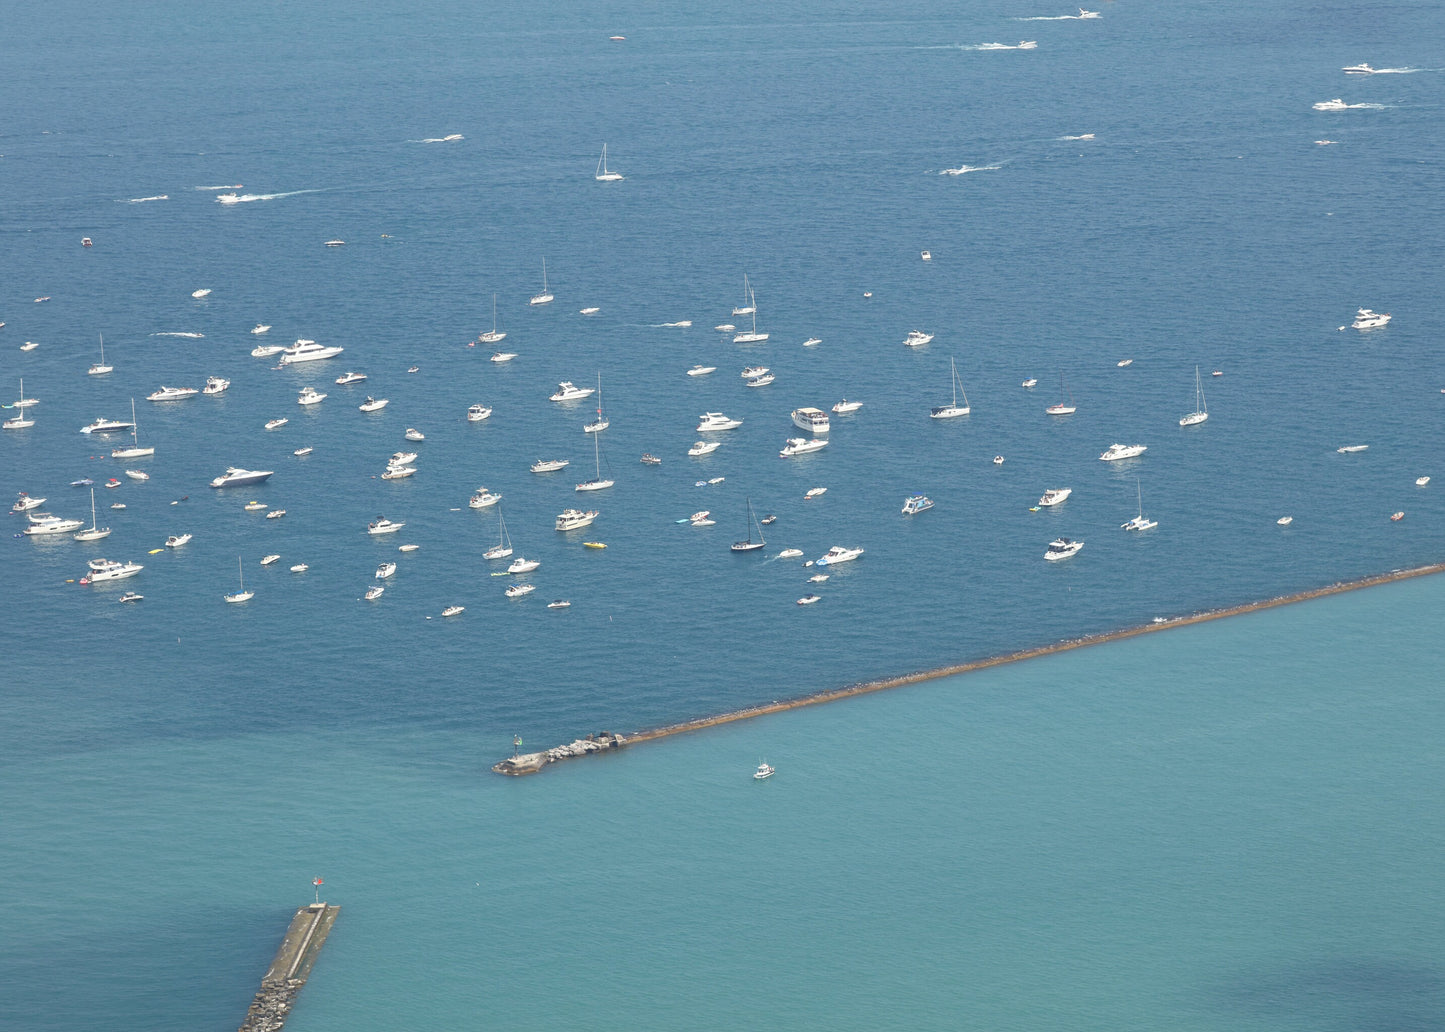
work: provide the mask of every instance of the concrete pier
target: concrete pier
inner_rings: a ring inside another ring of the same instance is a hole
[[[295,913],[281,945],[264,976],[239,1032],[278,1032],[282,1027],[301,988],[305,983],[341,908],[322,902],[304,906]]]

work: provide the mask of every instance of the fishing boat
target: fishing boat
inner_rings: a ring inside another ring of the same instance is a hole
[[[607,145],[604,143],[594,178],[600,182],[613,182],[622,181],[624,178],[621,174],[614,171],[609,171],[607,165]]]
[[[953,400],[949,405],[935,407],[930,410],[930,417],[934,419],[943,419],[969,415],[971,410],[966,394],[964,393],[962,407],[958,403],[958,396],[962,391],[961,383],[957,375],[955,361],[951,357],[950,362],[953,393]]]
[[[254,592],[247,591],[244,586],[244,575],[242,559],[238,555],[238,571],[240,579],[240,587],[238,591],[233,593],[228,593],[223,596],[226,603],[244,603],[254,597]]]
[[[734,542],[729,548],[734,552],[743,552],[754,551],[764,548],[766,544],[762,531],[751,505],[749,497],[746,504],[747,512],[747,536],[746,540]],[[755,526],[758,531],[759,538],[756,542],[752,540],[751,533]]]
[[[1187,414],[1178,421],[1181,427],[1193,426],[1202,423],[1208,419],[1207,407],[1202,389],[1202,382],[1198,366],[1196,366],[1196,403],[1194,411]]]

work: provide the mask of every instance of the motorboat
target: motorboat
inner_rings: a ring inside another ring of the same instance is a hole
[[[687,454],[692,457],[699,457],[704,456],[714,451],[720,447],[720,442],[714,441],[697,441],[694,445],[689,448]]]
[[[548,602],[546,608],[551,609],[563,609],[568,608],[572,605],[569,600],[561,599],[555,599]]]
[[[192,536],[189,532],[178,535],[172,535],[168,537],[165,543],[165,547],[171,548],[175,548],[183,546],[192,540]]]
[[[604,142],[594,178],[600,182],[614,182],[621,181],[625,178],[618,172],[608,170],[607,163],[607,146]]]
[[[493,326],[490,331],[486,331],[480,334],[476,340],[480,343],[495,343],[500,341],[506,337],[506,333],[497,329],[496,301],[496,295],[494,292],[493,305]]]
[[[659,458],[649,453],[644,453],[639,460],[644,464],[655,465],[660,465],[662,460]]]
[[[1031,389],[1037,386],[1038,381],[1037,378],[1027,378],[1021,382],[1021,387],[1027,389]]]
[[[1371,67],[1367,62],[1355,65],[1342,67],[1342,71],[1348,74],[1373,74],[1376,70]]]
[[[1289,526],[1293,520],[1293,516],[1285,516],[1276,520],[1277,525],[1282,526]]]
[[[1404,516],[1404,511],[1397,511],[1390,516],[1390,520],[1393,522],[1398,522],[1402,520]]]
[[[507,352],[496,352],[491,356],[490,361],[494,363],[504,363],[509,362],[517,357],[517,353]]]
[[[113,366],[106,363],[105,360],[103,344],[103,334],[100,337],[100,362],[91,366],[87,369],[88,375],[104,375],[113,372]]]
[[[773,514],[766,514],[759,521],[761,525],[771,525],[776,522],[777,516]]]
[[[1060,537],[1049,544],[1044,557],[1047,561],[1058,561],[1076,555],[1082,548],[1085,542],[1072,540],[1068,538]]]
[[[822,343],[822,338],[811,337],[802,342],[802,347],[813,347]]]
[[[530,465],[530,470],[534,473],[548,473],[557,471],[562,469],[569,465],[569,460],[558,459],[548,460],[539,460]]]
[[[133,429],[136,423],[117,420],[112,420],[101,417],[81,429],[80,432],[84,434],[109,434]]]
[[[151,402],[166,402],[190,399],[200,392],[194,388],[177,388],[162,386],[157,390],[146,396]]]
[[[24,492],[20,492],[19,497],[10,510],[14,513],[19,513],[28,511],[39,508],[47,500],[44,498],[36,498],[28,495]]]
[[[363,598],[367,601],[372,601],[381,597],[385,590],[384,586],[380,585],[374,585],[365,590]]]
[[[775,382],[775,375],[768,373],[761,376],[750,379],[745,382],[745,386],[752,388],[762,387]]]
[[[1423,476],[1416,479],[1415,482],[1416,486],[1422,487],[1428,485],[1431,478],[1428,476]]]
[[[687,376],[694,377],[706,375],[716,371],[716,366],[695,365],[687,371]]]
[[[467,420],[470,422],[479,422],[485,420],[491,416],[493,409],[482,404],[475,404],[470,406],[467,412]]]
[[[817,451],[827,446],[828,441],[820,439],[789,438],[784,447],[779,453],[780,457],[791,457]]]
[[[715,325],[715,330],[722,333],[733,333],[736,329],[736,325],[729,323]]]
[[[823,574],[816,574],[808,578],[808,583],[824,583],[829,579],[830,575],[825,573]]]
[[[1116,365],[1119,368],[1123,368],[1127,367],[1131,365],[1134,359],[1125,359],[1117,362]]]
[[[363,373],[348,371],[333,382],[337,385],[344,386],[365,381],[369,378]]]
[[[696,528],[706,527],[715,525],[716,521],[711,518],[710,510],[702,510],[693,514],[688,521],[689,525]]]
[[[742,379],[747,380],[757,379],[769,373],[768,367],[758,366],[751,366],[745,368],[740,374]]]
[[[332,247],[339,247],[345,245],[345,241],[338,238],[325,241],[323,246]]]
[[[1317,102],[1312,105],[1313,109],[1319,111],[1339,111],[1346,110],[1351,106],[1344,102],[1341,98],[1335,98],[1328,101],[1322,102]]]
[[[579,388],[569,381],[563,381],[558,384],[558,389],[548,399],[555,402],[563,402],[584,399],[594,394],[594,388]]]
[[[83,520],[58,517],[45,513],[37,514],[28,512],[27,517],[30,521],[23,531],[26,536],[38,537],[59,534],[70,533],[81,529],[84,525]]]
[[[141,481],[149,481],[150,475],[140,470],[127,469],[124,474],[132,480]]]
[[[744,552],[760,550],[767,545],[761,530],[761,526],[757,523],[755,514],[748,498],[747,505],[748,522],[747,527],[748,536],[746,540],[734,542],[729,548],[734,552]],[[755,525],[759,535],[759,541],[753,541],[751,535]]]
[[[268,508],[267,504],[256,500],[246,503],[243,507],[244,511],[249,512],[260,512],[264,511]]]
[[[397,567],[397,563],[388,561],[380,564],[376,570],[374,575],[376,579],[385,579],[389,578],[395,574]]]
[[[297,457],[304,457],[310,455],[314,450],[314,446],[307,445],[293,451],[293,455]]]
[[[469,508],[480,509],[490,507],[497,504],[503,496],[499,493],[490,491],[484,487],[479,487],[469,500]]]
[[[1136,457],[1140,455],[1147,450],[1147,446],[1141,445],[1126,445],[1115,443],[1099,456],[1100,461],[1114,461]]]
[[[266,333],[272,328],[270,324],[259,324],[249,331],[254,335],[261,335]]]
[[[800,557],[804,554],[802,550],[797,548],[787,548],[779,551],[777,559],[788,559]]]
[[[554,528],[558,531],[569,531],[582,528],[591,525],[599,515],[598,511],[584,511],[570,508],[557,515]]]
[[[320,403],[328,396],[324,393],[316,391],[313,387],[308,386],[300,390],[298,397],[298,402],[300,405],[307,406]]]
[[[862,408],[863,402],[851,401],[844,399],[836,403],[832,407],[832,412],[839,415],[850,414]]]
[[[595,550],[604,550],[608,547],[604,542],[592,541],[583,543],[584,548]]]
[[[87,477],[74,481],[72,481],[69,486],[90,486],[94,484],[94,479]],[[24,497],[24,492],[21,492],[21,496]]]
[[[272,565],[279,561],[281,557],[279,554],[269,554],[264,556],[260,561],[260,565],[264,567]]]
[[[585,307],[579,310],[579,314],[586,316],[592,316],[598,314],[601,308],[594,306],[588,306],[590,307]]]
[[[398,551],[404,553],[409,553],[418,550],[420,546],[416,544],[405,544],[398,546]]]
[[[743,420],[729,417],[719,412],[706,412],[701,417],[695,432],[710,432],[728,430],[742,425]]]
[[[92,560],[90,571],[77,582],[82,585],[86,585],[122,579],[127,579],[136,575],[144,569],[143,565],[132,562],[116,562],[105,560]],[[97,563],[105,564],[97,567]]]
[[[1003,465],[1005,461],[1004,455],[997,455],[993,457],[992,462],[995,465]]]
[[[1047,489],[1037,502],[1040,507],[1049,507],[1057,505],[1063,502],[1072,494],[1072,488],[1061,488],[1059,489]]]
[[[930,250],[924,250],[920,252],[920,256],[921,260],[926,261],[931,261],[932,258]]]
[[[971,410],[966,394],[962,389],[961,383],[956,371],[955,361],[951,357],[950,361],[953,396],[952,401],[949,405],[933,407],[930,411],[930,418],[937,419],[952,418],[969,415]],[[959,393],[963,393],[963,405],[958,405],[958,397]]]
[[[37,342],[27,341],[18,348],[23,352],[29,352],[34,350],[39,346]]]
[[[381,479],[388,480],[393,480],[404,479],[414,475],[417,471],[414,467],[399,465],[389,465],[381,475]]]
[[[405,522],[394,521],[384,518],[380,518],[377,520],[369,523],[367,527],[368,534],[373,535],[378,535],[395,533],[405,526]]]
[[[265,518],[269,520],[282,518],[286,516],[287,510],[283,508],[268,511]]]
[[[344,348],[337,346],[327,346],[319,344],[313,340],[299,339],[296,343],[284,349],[279,360],[280,364],[287,365],[332,358],[343,352]]]
[[[303,573],[309,571],[309,564],[303,563],[298,563],[290,567],[290,572],[297,573]]]
[[[535,590],[535,586],[529,583],[515,584],[508,587],[504,593],[508,598],[518,598],[530,593]]]
[[[281,417],[267,421],[264,426],[264,430],[272,431],[280,428],[288,423],[289,419],[285,417]]]
[[[543,289],[541,293],[530,298],[529,304],[533,306],[538,306],[550,303],[555,299],[547,285],[546,266],[545,259],[543,259]]]
[[[934,339],[935,334],[917,330],[913,330],[908,333],[903,343],[909,347],[916,347],[928,344]]]
[[[1389,313],[1377,313],[1367,308],[1359,308],[1356,316],[1350,327],[1359,330],[1379,328],[1388,324],[1392,317]]]
[[[1142,531],[1152,529],[1157,526],[1157,521],[1150,520],[1143,516],[1142,509],[1142,492],[1136,478],[1136,491],[1139,503],[1138,515],[1121,525],[1121,529],[1128,531]]]
[[[212,288],[202,288],[196,290],[191,293],[192,299],[202,299],[210,295],[212,292]]]
[[[772,776],[775,772],[775,768],[765,762],[760,763],[753,776],[755,780],[761,780]]]
[[[507,569],[508,574],[520,574],[530,572],[540,567],[540,561],[527,559],[519,556],[510,563]]]
[[[801,605],[811,605],[816,603],[821,600],[821,597],[812,593],[810,593],[796,600],[796,604]]]
[[[400,466],[409,465],[417,460],[418,454],[414,452],[403,452],[399,451],[392,454],[388,462],[388,466]]]
[[[825,487],[815,487],[807,490],[804,497],[805,500],[813,500],[821,496],[829,490]]]
[[[212,376],[207,378],[205,385],[202,389],[201,393],[208,396],[213,396],[225,392],[231,385],[231,381],[222,377]]]
[[[791,418],[795,426],[814,435],[828,433],[830,429],[830,423],[828,415],[821,410],[813,407],[801,407],[791,412]]]
[[[416,442],[421,442],[425,440],[425,434],[414,428],[407,428],[404,434],[404,438],[409,441]]]
[[[1369,445],[1350,445],[1337,448],[1337,453],[1342,454],[1348,454],[1361,452],[1368,449]]]
[[[441,615],[445,618],[453,617],[459,615],[465,611],[465,607],[458,605],[447,606],[443,611]]]
[[[935,503],[924,494],[917,493],[910,496],[905,500],[901,512],[905,515],[917,514],[932,508]]]
[[[210,487],[217,488],[241,486],[265,482],[275,471],[268,471],[248,470],[237,467],[228,467],[225,473],[213,479],[210,483]]]
[[[284,352],[287,348],[283,345],[259,345],[252,349],[250,353],[252,357],[261,358],[267,358]]]
[[[721,483],[725,480],[725,477],[720,476],[714,477],[707,480],[707,485],[715,485]]]
[[[133,591],[127,591],[120,596],[117,601],[123,603],[133,603],[143,600],[144,596]]]
[[[1202,389],[1202,382],[1198,367],[1196,367],[1196,403],[1194,411],[1187,414],[1179,420],[1179,426],[1184,427],[1196,425],[1205,422],[1208,418],[1207,406]]]
[[[376,399],[371,396],[367,396],[366,400],[358,406],[359,410],[364,413],[368,413],[378,411],[384,408],[389,403],[389,399]]]
[[[815,565],[822,566],[830,566],[854,560],[863,554],[865,550],[861,548],[848,548],[841,546],[833,546],[824,556],[815,561]]]

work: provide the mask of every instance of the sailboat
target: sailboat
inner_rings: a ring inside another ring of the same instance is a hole
[[[513,554],[513,547],[506,529],[505,522],[499,509],[498,513],[499,521],[499,544],[483,553],[483,559],[494,560],[506,558]]]
[[[733,338],[733,342],[739,344],[767,342],[770,335],[766,333],[758,333],[756,323],[756,306],[755,293],[750,290],[749,295],[749,304],[744,310],[734,309],[735,313],[745,312],[751,316],[751,330],[737,333]]]
[[[1046,409],[1046,413],[1052,415],[1059,415],[1072,414],[1076,411],[1076,407],[1071,392],[1068,392],[1061,372],[1061,401],[1054,405],[1050,406]],[[1063,398],[1066,393],[1068,397],[1068,403],[1064,402]]]
[[[606,164],[607,154],[607,145],[604,143],[601,155],[595,176],[596,180],[602,182],[610,182],[621,181],[625,178],[619,173],[609,171]]]
[[[20,381],[20,399],[13,407],[18,410],[16,415],[12,418],[4,421],[0,426],[7,430],[14,429],[23,429],[35,426],[35,420],[27,418],[23,385],[23,377]]]
[[[132,430],[133,442],[132,446],[112,449],[112,458],[125,459],[154,455],[154,447],[138,445],[138,425],[136,424],[135,405],[134,399],[132,399]]]
[[[1200,424],[1208,419],[1207,407],[1202,390],[1202,381],[1200,377],[1199,369],[1196,365],[1196,403],[1194,411],[1186,415],[1179,420],[1179,426],[1184,427]]]
[[[755,302],[746,273],[744,279],[744,306],[740,307],[734,307],[732,313],[734,316],[755,314],[756,309]]]
[[[598,433],[607,429],[610,425],[610,421],[603,416],[601,401],[600,372],[597,379],[598,387],[597,389],[598,397],[597,420],[584,426],[584,432],[589,433]]]
[[[600,476],[600,435],[594,432],[594,451],[596,475],[594,479],[577,484],[575,490],[579,492],[588,491],[594,491],[612,487],[615,482],[611,479],[605,479]]]
[[[103,340],[103,333],[100,336],[100,363],[91,366],[88,370],[88,375],[100,375],[107,374],[113,371],[113,366],[106,364],[104,355]]]
[[[543,260],[543,275],[544,283],[542,293],[531,297],[529,304],[535,306],[551,303],[554,299],[554,295],[549,290],[547,284],[545,257]]]
[[[962,407],[958,403],[958,395],[962,393],[961,384],[956,372],[956,366],[954,361],[951,357],[950,361],[953,390],[953,399],[950,405],[931,408],[930,418],[939,419],[970,415],[970,407],[965,392]]]
[[[1121,525],[1121,529],[1132,531],[1141,531],[1151,529],[1157,526],[1157,522],[1145,518],[1142,513],[1142,493],[1138,478],[1136,476],[1136,490],[1139,502],[1138,515]]]
[[[228,593],[223,596],[226,603],[242,603],[247,601],[254,597],[254,592],[247,591],[244,587],[244,575],[241,557],[238,556],[238,571],[240,575],[240,591],[233,593]]]
[[[92,486],[91,490],[92,502],[92,526],[73,535],[74,540],[86,542],[99,540],[111,535],[111,528],[97,528],[96,510],[94,490]]]
[[[500,341],[506,337],[506,333],[497,330],[496,299],[496,295],[494,292],[493,307],[493,325],[492,329],[479,335],[478,341],[484,343],[494,343]]]
[[[750,497],[747,502],[748,522],[748,538],[744,541],[734,542],[730,547],[733,552],[742,552],[758,550],[764,548],[766,544],[761,529],[761,525],[757,523],[756,516],[751,506]],[[755,526],[759,534],[759,538],[757,542],[752,541],[751,534]]]

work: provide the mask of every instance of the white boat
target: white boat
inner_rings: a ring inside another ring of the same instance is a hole
[[[264,426],[264,430],[272,431],[280,428],[289,423],[289,419],[285,417],[281,417],[267,421]]]
[[[105,362],[103,343],[103,335],[100,335],[100,362],[88,368],[88,375],[102,375],[107,374],[113,371],[113,367]]]
[[[531,465],[530,470],[535,473],[548,473],[557,471],[562,469],[569,465],[569,460],[556,459],[550,460],[539,460]]]
[[[729,417],[720,412],[706,412],[701,417],[695,432],[715,432],[733,429],[742,425],[743,420]]]
[[[325,241],[323,246],[332,247],[340,247],[345,245],[345,241],[339,238]]]
[[[252,349],[250,353],[252,357],[261,358],[267,358],[284,352],[287,348],[283,345],[259,345]]]
[[[770,384],[775,381],[775,376],[769,372],[762,375],[745,381],[745,386],[752,388],[759,388]]]
[[[194,388],[177,388],[162,386],[147,396],[147,400],[154,402],[166,402],[190,399],[200,392]]]
[[[43,505],[46,499],[29,496],[24,492],[20,492],[17,500],[12,507],[11,513],[21,513],[36,509]]]
[[[777,558],[782,559],[788,559],[800,557],[804,554],[801,549],[793,548],[789,548],[779,551]]]
[[[804,500],[812,500],[825,494],[829,490],[825,487],[814,487],[805,492]]]
[[[507,352],[497,352],[491,356],[490,361],[499,364],[509,362],[517,357],[517,353]]]
[[[1128,531],[1142,531],[1151,529],[1157,526],[1157,521],[1150,520],[1144,517],[1142,511],[1142,490],[1136,477],[1136,490],[1139,506],[1137,516],[1121,525],[1121,529]]]
[[[254,512],[265,511],[268,507],[266,504],[256,500],[254,500],[245,504],[243,508],[245,512]]]
[[[764,376],[769,373],[768,367],[758,366],[752,366],[744,368],[740,375],[744,381],[756,379]]]
[[[905,500],[901,512],[905,515],[913,515],[930,509],[934,506],[934,502],[924,494],[918,493],[910,496]]]
[[[1376,71],[1367,63],[1363,63],[1355,65],[1342,67],[1342,71],[1348,74],[1372,74]]]
[[[306,406],[318,404],[328,396],[324,393],[316,391],[313,387],[308,386],[300,390],[298,397],[298,404]]]
[[[470,422],[479,422],[487,419],[492,415],[493,409],[480,403],[470,406],[467,412],[467,420]]]
[[[381,597],[385,589],[383,585],[375,585],[366,589],[362,598],[367,601],[372,601]]]
[[[398,552],[409,553],[418,550],[420,546],[416,544],[405,544],[398,546]]]
[[[483,553],[483,558],[489,560],[497,560],[509,557],[513,554],[513,547],[506,529],[505,521],[499,509],[498,517],[499,521],[499,544]]]
[[[568,608],[572,605],[569,600],[561,599],[555,599],[548,602],[546,608],[551,609],[563,609]]]
[[[478,343],[495,343],[500,341],[506,337],[506,333],[497,329],[497,296],[494,292],[493,305],[493,325],[491,330],[481,333],[478,338]]]
[[[344,386],[365,381],[368,377],[363,373],[348,371],[334,381],[336,385]]]
[[[533,306],[537,306],[550,303],[554,300],[554,296],[547,287],[546,264],[544,257],[543,262],[543,289],[541,293],[530,298],[529,304]]]
[[[1179,426],[1184,427],[1201,424],[1208,419],[1207,406],[1202,389],[1202,382],[1198,367],[1196,367],[1196,403],[1194,411],[1187,414],[1179,420]]]
[[[653,465],[660,465],[662,460],[659,458],[649,453],[644,453],[639,460],[644,464]]]
[[[465,607],[458,605],[447,606],[443,611],[441,615],[445,618],[453,617],[459,615],[465,611]]]
[[[232,382],[222,377],[212,376],[207,378],[206,384],[202,389],[201,393],[208,396],[214,396],[224,392],[230,388]]]
[[[551,395],[548,399],[554,402],[563,402],[584,399],[594,394],[594,388],[579,388],[569,381],[563,381],[558,383],[558,390]]]
[[[924,250],[920,252],[921,260],[926,261],[931,261],[932,256],[930,250]]]
[[[733,344],[745,344],[766,342],[770,335],[766,333],[758,333],[756,323],[756,306],[755,295],[749,287],[749,298],[744,310],[734,309],[734,315],[748,314],[751,320],[751,329],[736,333],[733,338]]]
[[[722,333],[733,333],[736,329],[736,325],[729,323],[715,325],[715,330]]]
[[[613,171],[609,171],[607,167],[607,146],[605,142],[602,151],[594,178],[600,182],[611,182],[622,181],[624,178],[621,174]]]
[[[133,429],[136,423],[108,419],[101,417],[79,430],[84,434],[109,434]]]
[[[86,585],[129,578],[135,576],[145,568],[141,564],[132,562],[119,562],[103,559],[90,560],[88,572],[78,581],[82,585]]]
[[[374,575],[376,579],[385,579],[389,578],[395,574],[397,567],[397,563],[388,561],[379,565]]]
[[[37,342],[27,341],[18,348],[23,352],[29,352],[34,350],[39,346]]]
[[[244,586],[244,575],[241,557],[238,556],[238,569],[240,580],[240,587],[237,592],[225,594],[223,599],[228,603],[243,603],[254,597],[254,592],[247,591]]]
[[[953,399],[950,405],[933,407],[930,412],[930,418],[939,419],[951,418],[969,415],[971,410],[966,394],[962,389],[961,383],[956,371],[956,365],[952,357],[950,361]],[[963,406],[958,405],[958,395],[963,392]]]
[[[265,518],[269,520],[282,518],[287,515],[287,510],[283,508],[278,508],[267,513]]]
[[[1076,413],[1076,407],[1071,392],[1067,390],[1066,386],[1061,375],[1061,394],[1067,394],[1068,400],[1066,403],[1061,396],[1061,402],[1046,408],[1046,413],[1052,415],[1064,415]]]
[[[995,465],[1000,465],[1004,464],[1005,460],[1004,455],[996,455],[991,462]]]
[[[4,421],[0,426],[7,430],[14,430],[25,429],[35,426],[35,421],[27,418],[23,410],[14,416]]]
[[[816,435],[830,433],[830,423],[828,415],[821,410],[813,407],[801,407],[792,411],[791,418],[795,426],[805,431]]]
[[[497,504],[503,496],[499,493],[490,491],[484,487],[479,487],[469,500],[469,508],[480,509],[490,507]]]
[[[281,556],[278,554],[269,554],[264,556],[260,561],[260,565],[265,566],[269,566],[274,564],[280,560]]]
[[[747,504],[748,523],[747,528],[748,536],[746,540],[734,542],[730,547],[731,551],[738,552],[754,551],[764,548],[766,543],[761,530],[761,525],[757,524],[756,516],[751,506],[749,497]],[[752,540],[751,533],[755,526],[759,534],[759,538],[756,542]]]
[[[211,487],[218,488],[249,485],[263,482],[273,475],[273,471],[248,470],[236,467],[228,467],[225,473],[213,479],[210,483]]]
[[[303,563],[298,563],[290,567],[290,572],[297,573],[303,573],[309,570],[309,564]]]
[[[709,510],[702,510],[692,514],[688,521],[691,527],[705,527],[715,525],[716,521],[710,518],[711,515]]]
[[[24,535],[37,537],[57,534],[68,533],[79,530],[84,526],[83,520],[59,517],[46,513],[27,513],[28,524],[23,531]]]
[[[409,441],[416,442],[421,442],[425,440],[425,434],[414,428],[407,428],[404,434],[404,438]]]
[[[832,412],[839,415],[848,414],[855,412],[862,407],[863,402],[851,401],[844,399],[832,406]]]
[[[212,288],[202,288],[193,291],[191,295],[194,299],[202,299],[210,295],[212,292]]]
[[[144,596],[134,591],[127,591],[116,600],[122,603],[133,603],[143,600]]]
[[[179,535],[173,535],[168,537],[165,543],[165,547],[171,548],[175,548],[183,546],[192,540],[192,536],[189,532]]]
[[[599,511],[584,511],[570,508],[557,515],[554,528],[558,531],[569,531],[582,528],[591,525],[599,515]]]
[[[521,597],[535,590],[535,586],[529,583],[515,584],[508,587],[504,593],[508,598],[514,598]]]
[[[508,574],[520,574],[530,572],[540,567],[540,561],[527,559],[519,556],[511,562],[507,568]]]
[[[1368,449],[1369,445],[1351,445],[1337,448],[1337,453],[1346,454],[1361,452]]]
[[[917,330],[913,330],[908,333],[903,343],[909,347],[916,347],[928,344],[934,339],[935,334]]]
[[[271,324],[259,324],[250,331],[253,335],[263,335],[271,329]]]
[[[417,453],[413,452],[405,452],[399,451],[392,454],[388,462],[388,466],[397,466],[408,465],[416,461],[418,457]]]
[[[779,457],[791,457],[818,451],[827,446],[829,441],[820,439],[789,438],[779,453]]]
[[[589,307],[585,307],[579,310],[579,314],[586,316],[592,316],[597,314],[601,310],[595,306],[591,306]]]
[[[687,454],[692,457],[700,457],[708,454],[720,447],[720,442],[714,441],[697,441],[694,445],[689,448]]]
[[[803,347],[813,347],[822,343],[822,338],[811,337],[804,340],[802,344]]]
[[[1084,542],[1061,537],[1050,543],[1044,557],[1047,561],[1057,561],[1068,558],[1076,554],[1082,549]]]
[[[824,583],[828,580],[830,575],[826,574],[816,574],[808,578],[808,583]]]
[[[1379,328],[1388,324],[1392,317],[1389,313],[1377,313],[1367,308],[1358,308],[1356,316],[1350,327],[1359,330]]]
[[[600,446],[599,435],[593,434],[594,444],[595,474],[593,479],[576,484],[575,491],[582,492],[601,490],[612,487],[615,482],[611,479],[602,477],[600,471]]]
[[[824,556],[815,561],[815,565],[822,566],[830,566],[854,560],[863,554],[865,550],[861,548],[848,548],[841,546],[833,546]]]
[[[1115,442],[1098,457],[1102,461],[1116,461],[1136,457],[1140,455],[1147,450],[1147,446],[1141,445],[1126,445]]]
[[[1335,98],[1328,101],[1322,102],[1317,102],[1312,105],[1313,109],[1319,111],[1339,111],[1349,109],[1350,105],[1346,103],[1340,98]]]
[[[74,540],[85,542],[100,540],[111,534],[111,528],[99,528],[97,524],[94,490],[92,486],[91,490],[92,504],[92,526],[73,534]]]
[[[821,600],[821,596],[811,593],[796,600],[796,604],[801,605],[811,605],[816,603]]]
[[[1059,489],[1047,489],[1037,502],[1040,507],[1049,507],[1057,505],[1065,501],[1072,493],[1072,488],[1061,488]]]
[[[1036,378],[1027,378],[1021,382],[1021,387],[1028,389],[1035,388],[1038,382]]]
[[[715,366],[696,365],[687,370],[687,375],[693,377],[702,376],[717,371]]]
[[[756,310],[747,274],[745,272],[744,279],[744,305],[739,307],[734,307],[731,313],[735,316],[754,314]]]
[[[597,383],[597,394],[598,398],[597,419],[583,426],[584,432],[596,434],[606,430],[610,425],[610,421],[603,415],[602,398],[599,372]]]
[[[1277,525],[1282,526],[1289,526],[1293,520],[1293,516],[1285,516],[1276,520]]]
[[[758,767],[753,776],[755,780],[760,780],[765,779],[771,776],[775,773],[775,768],[763,761]]]
[[[381,479],[388,480],[395,480],[404,479],[414,475],[417,471],[414,467],[406,466],[388,466],[386,470],[381,474]]]
[[[310,455],[314,450],[313,446],[308,445],[293,451],[293,455],[297,457],[304,457]]]
[[[126,469],[125,474],[128,478],[139,481],[147,481],[151,478],[146,472],[139,470]]]
[[[368,413],[378,411],[382,409],[389,403],[389,399],[376,399],[371,396],[367,396],[366,400],[358,406],[359,410],[364,413]]]
[[[1416,486],[1424,487],[1430,482],[1430,476],[1423,476],[1416,479],[1415,482]]]
[[[284,349],[279,360],[280,364],[287,365],[332,358],[345,350],[339,346],[323,346],[312,340],[299,339],[296,343]]]
[[[368,534],[373,535],[378,535],[395,533],[405,526],[405,522],[395,522],[385,518],[381,518],[368,524],[367,529]]]
[[[1116,365],[1119,368],[1123,368],[1127,367],[1131,365],[1134,359],[1125,359],[1117,362]]]

